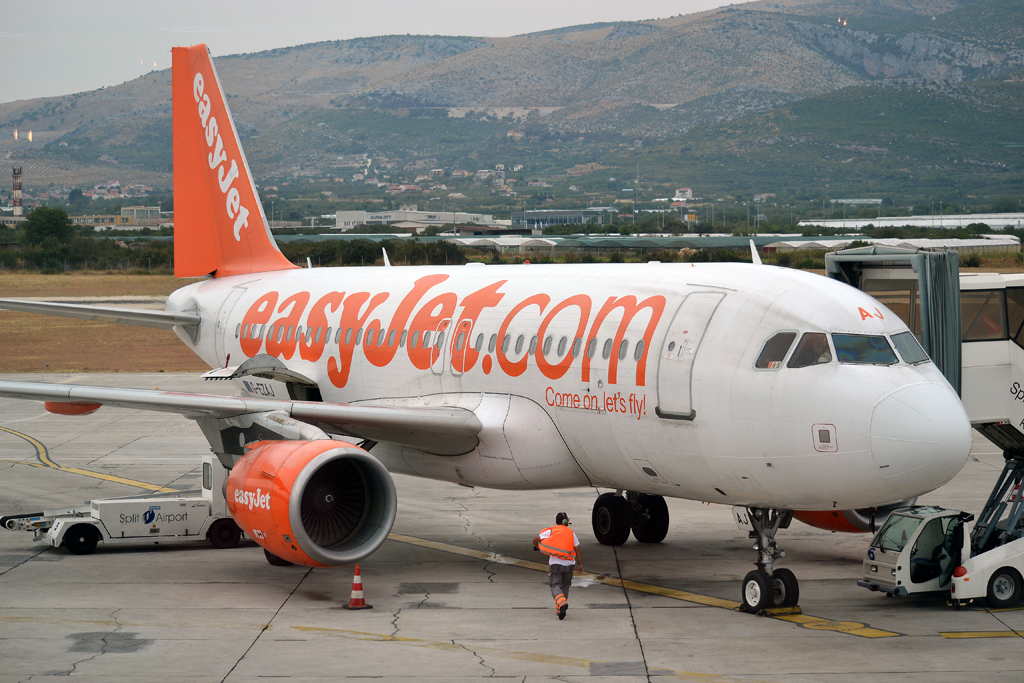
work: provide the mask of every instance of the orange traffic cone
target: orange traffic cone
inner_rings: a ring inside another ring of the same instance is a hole
[[[350,610],[372,609],[372,605],[366,604],[364,597],[359,565],[357,563],[355,570],[350,600],[349,604],[343,607]]]

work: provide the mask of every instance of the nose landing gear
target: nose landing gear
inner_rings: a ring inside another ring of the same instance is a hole
[[[784,568],[774,569],[774,559],[784,557],[785,553],[776,547],[775,536],[780,528],[788,528],[793,516],[793,511],[762,508],[749,508],[748,519],[753,528],[748,535],[756,541],[753,547],[757,554],[756,569],[750,572],[744,577],[741,591],[743,608],[746,612],[755,613],[774,607],[795,607],[799,602],[799,585],[793,572]]]
[[[624,498],[621,491],[601,494],[595,502],[592,515],[592,523],[595,536],[599,542],[605,545],[621,545],[627,541],[631,530],[637,540],[644,543],[659,543],[666,537],[669,526],[669,512],[663,496],[631,492],[627,492]]]

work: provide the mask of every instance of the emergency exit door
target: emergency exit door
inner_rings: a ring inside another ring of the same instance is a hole
[[[441,321],[438,326],[433,336],[431,354],[431,368],[434,375],[442,375],[448,356],[447,349],[450,342],[447,332],[452,322],[450,318]]]
[[[676,312],[665,337],[659,358],[657,378],[657,400],[656,413],[660,418],[691,420],[697,415],[692,404],[692,371],[704,334],[711,319],[725,295],[720,292],[697,292],[687,296]]]

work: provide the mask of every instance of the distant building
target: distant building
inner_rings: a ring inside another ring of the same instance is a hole
[[[466,178],[472,175],[469,171],[460,169],[458,170],[454,170],[450,173],[452,178]]]
[[[493,215],[462,212],[440,211],[419,211],[416,206],[403,206],[398,210],[374,212],[368,212],[363,210],[349,211],[338,211],[336,215],[336,230],[347,231],[363,225],[387,225],[391,226],[401,223],[412,223],[424,226],[437,226],[453,223],[459,224],[496,225]]]
[[[831,200],[831,203],[838,204],[858,206],[870,205],[881,205],[884,201],[880,198],[863,198],[859,199],[835,199]]]
[[[522,171],[524,167],[523,166],[522,164],[515,164],[513,167],[513,172],[517,172]]]
[[[159,206],[148,207],[146,206],[130,206],[121,208],[120,213],[121,217],[129,217],[134,220],[145,219],[159,219],[161,216],[161,211]]]
[[[763,203],[769,199],[776,197],[776,193],[765,193],[759,194],[754,195],[754,203]]]
[[[674,198],[679,199],[693,199],[692,189],[687,187],[688,188],[679,188],[675,190]]]
[[[581,210],[529,210],[512,213],[512,228],[540,228],[555,225],[586,224],[604,225],[604,210],[600,208],[590,208]]]
[[[442,178],[445,176],[445,169],[431,169],[429,172],[429,179]]]

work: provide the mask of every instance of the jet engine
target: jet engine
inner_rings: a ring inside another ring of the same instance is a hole
[[[884,524],[890,514],[896,509],[916,504],[916,498],[911,498],[891,505],[874,508],[863,508],[850,510],[802,511],[794,511],[794,518],[810,526],[835,532],[858,533],[874,533]]]
[[[296,564],[322,567],[352,564],[368,556],[383,544],[396,520],[397,494],[391,475],[379,461],[363,449],[339,441],[317,440],[313,441],[265,441],[251,444],[249,452],[235,464],[227,480],[225,493],[229,512],[242,530],[273,555]]]

